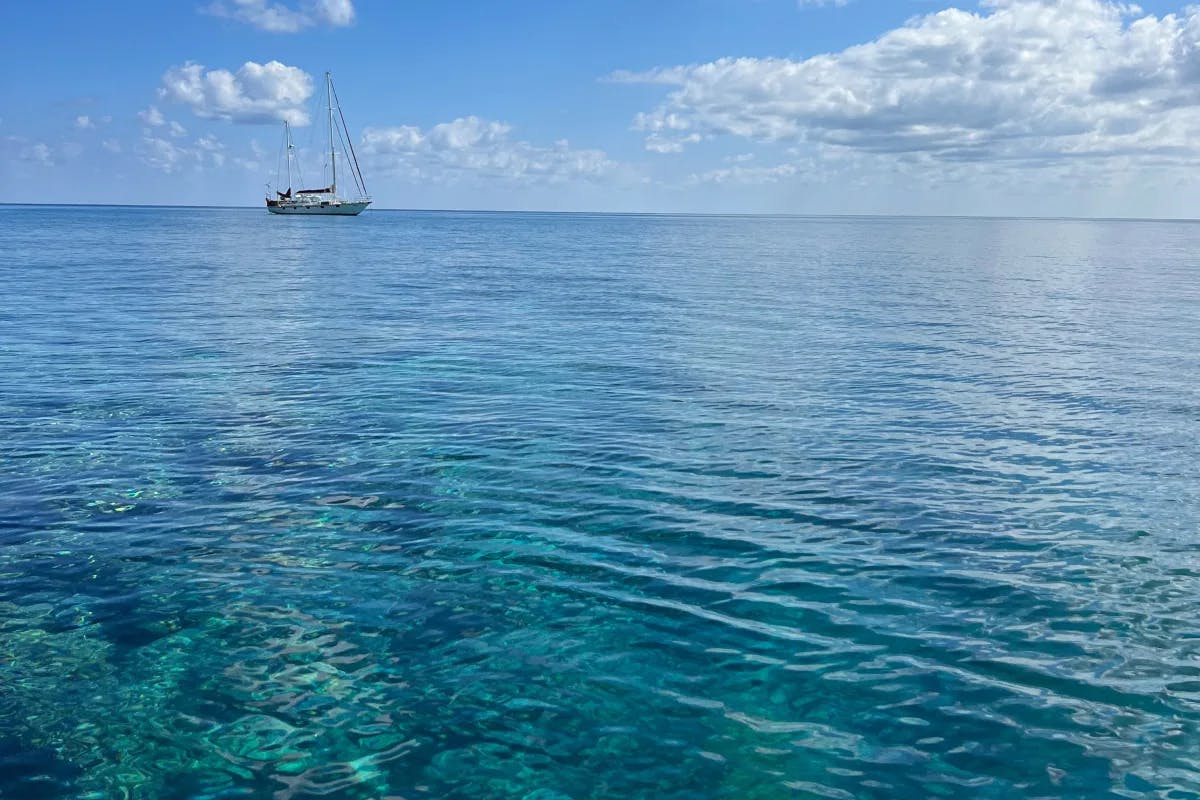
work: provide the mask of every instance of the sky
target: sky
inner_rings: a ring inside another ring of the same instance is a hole
[[[374,207],[645,212],[854,214],[939,214],[1188,218],[1200,216],[1200,7],[1172,2],[1127,3],[1104,0],[427,0],[49,0],[41,2],[0,2],[0,43],[11,67],[0,74],[0,201],[250,206],[262,203],[266,184],[276,182],[284,119],[292,123],[306,180],[322,176],[323,72],[331,70]]]

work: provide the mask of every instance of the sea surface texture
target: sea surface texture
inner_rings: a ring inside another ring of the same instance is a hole
[[[366,212],[361,218],[286,218],[251,210],[0,208],[0,797],[108,800],[474,798],[502,800],[856,798],[1200,798],[1200,225],[1125,221],[701,217]]]

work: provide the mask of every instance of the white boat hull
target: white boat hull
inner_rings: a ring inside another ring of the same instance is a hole
[[[358,202],[343,202],[324,204],[313,203],[268,205],[267,210],[274,214],[297,215],[329,215],[352,216],[360,214],[370,203],[370,201],[360,201]]]

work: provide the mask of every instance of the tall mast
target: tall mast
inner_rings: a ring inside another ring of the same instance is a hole
[[[329,125],[329,133],[332,179],[331,187],[334,194],[336,194],[336,154],[334,142],[333,127],[333,110],[331,92],[331,75],[328,70],[325,74],[327,86],[327,102]]]
[[[291,139],[289,122],[285,119],[285,139],[287,155],[288,185],[288,192],[291,192],[292,181],[291,172],[293,153],[293,147]]]
[[[332,81],[330,77],[329,84],[333,98],[337,105],[338,115],[341,125],[341,131],[345,133],[346,138],[345,143],[347,146],[350,158],[352,175],[355,179],[357,188],[359,192],[360,197],[366,197],[366,188],[353,146],[353,142],[344,118],[340,104],[340,100],[336,93],[336,88],[332,87]]]

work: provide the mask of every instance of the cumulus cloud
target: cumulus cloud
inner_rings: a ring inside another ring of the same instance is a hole
[[[84,130],[94,128],[95,125],[88,115],[80,115],[75,118],[74,125],[77,129]]]
[[[617,166],[603,151],[592,149],[574,149],[563,139],[547,147],[510,139],[511,127],[505,123],[469,116],[436,125],[426,130],[411,126],[365,129],[362,139],[364,155],[382,168],[411,179],[452,179],[470,175],[524,182],[560,182],[573,179],[597,178],[612,172]]]
[[[309,120],[305,106],[313,91],[313,79],[303,70],[274,61],[263,64],[248,61],[235,73],[222,69],[206,70],[203,65],[191,62],[170,69],[164,74],[159,94],[162,99],[187,105],[198,117],[229,120],[241,123],[256,123],[286,120],[296,125],[307,125]]]
[[[722,184],[759,184],[774,183],[797,174],[799,168],[796,164],[784,163],[773,166],[765,167],[732,166],[691,175],[688,182],[695,184],[701,183]]]
[[[167,173],[175,173],[187,167],[201,169],[208,166],[221,167],[225,164],[224,145],[212,135],[200,137],[191,144],[178,143],[146,131],[137,147],[137,155],[146,165]]]
[[[1040,165],[1075,158],[1191,159],[1200,153],[1200,7],[1162,16],[1145,15],[1134,5],[1103,0],[987,0],[981,12],[948,9],[916,18],[872,42],[803,60],[779,58],[724,58],[709,63],[612,74],[611,80],[673,87],[660,106],[635,118],[634,127],[647,133],[647,148],[668,153],[707,137],[728,136],[760,141],[809,142],[830,151],[904,155],[945,163],[997,162]]]
[[[673,135],[665,135],[659,131],[652,131],[645,141],[645,148],[650,151],[661,153],[675,153],[682,152],[686,144],[693,144],[699,142],[703,138],[696,132]]]
[[[84,151],[84,146],[76,141],[62,141],[55,145],[21,136],[7,136],[0,139],[0,161],[20,161],[46,167],[56,167],[67,161],[78,158]]]
[[[153,127],[157,127],[165,124],[165,119],[161,113],[156,107],[152,105],[148,109],[138,112],[137,117],[145,124]]]
[[[225,164],[224,145],[214,136],[210,134],[197,139],[195,143],[197,150],[202,154],[206,154],[213,164],[219,168]]]
[[[56,162],[51,147],[47,144],[43,142],[31,142],[33,143],[22,144],[18,152],[18,158],[22,160],[38,164],[44,166],[54,166]]]
[[[218,0],[204,8],[209,14],[234,19],[268,32],[293,33],[314,26],[344,27],[352,24],[356,18],[352,0],[302,0],[296,5],[266,0]]]

